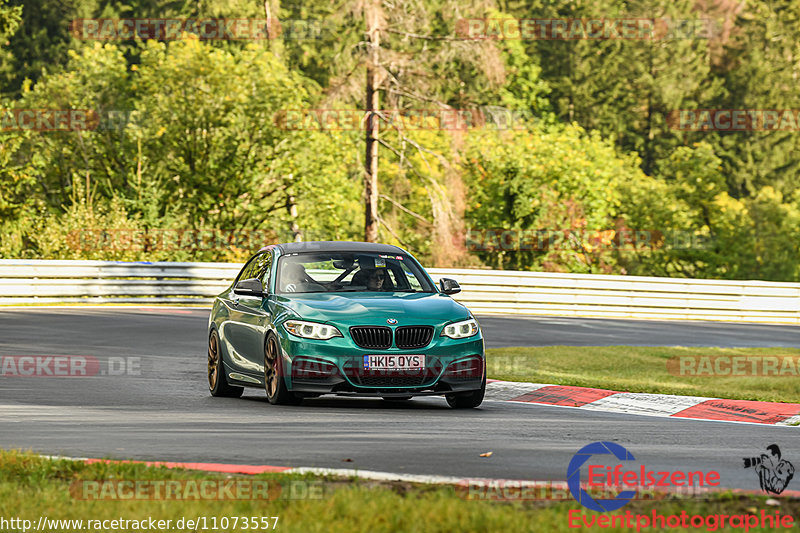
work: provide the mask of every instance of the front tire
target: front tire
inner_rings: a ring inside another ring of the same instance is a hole
[[[232,397],[237,398],[242,396],[244,389],[243,387],[232,386],[228,384],[227,378],[219,347],[219,337],[216,329],[213,329],[209,335],[208,356],[208,384],[211,395],[215,397]]]
[[[285,375],[283,369],[283,360],[278,342],[274,335],[268,335],[265,345],[265,389],[269,402],[274,405],[299,405],[302,401],[302,399],[287,389]]]
[[[456,409],[474,408],[479,406],[484,399],[486,386],[486,368],[484,363],[484,368],[481,388],[477,390],[462,393],[458,393],[446,395],[446,399],[449,406]]]

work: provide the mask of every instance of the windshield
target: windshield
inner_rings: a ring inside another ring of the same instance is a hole
[[[349,253],[345,252],[329,253],[292,253],[280,258],[277,275],[277,293],[359,292],[437,292],[415,261],[408,256],[373,253]]]

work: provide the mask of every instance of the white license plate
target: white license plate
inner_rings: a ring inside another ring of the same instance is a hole
[[[399,369],[403,370],[412,369],[421,369],[425,367],[425,355],[364,355],[364,369],[375,370],[390,370]]]

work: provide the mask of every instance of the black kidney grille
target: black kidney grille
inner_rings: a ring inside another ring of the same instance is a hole
[[[374,349],[387,349],[391,347],[392,343],[392,332],[390,328],[381,326],[363,326],[359,327],[351,327],[350,332],[354,342],[360,347]]]
[[[425,347],[431,342],[434,330],[433,326],[402,326],[395,329],[395,343],[398,348],[405,349],[413,349]]]

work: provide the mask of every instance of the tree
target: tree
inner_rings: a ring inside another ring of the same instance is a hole
[[[737,19],[737,25],[725,49],[726,68],[723,73],[728,94],[719,108],[746,109],[798,109],[800,105],[797,85],[800,74],[798,41],[800,43],[800,7],[796,2],[777,1],[765,3],[748,3]],[[737,198],[756,196],[761,188],[770,186],[788,198],[796,197],[800,180],[800,161],[797,157],[800,146],[797,130],[773,131],[763,132],[732,132],[706,136],[714,144],[723,161],[731,195]]]
[[[765,187],[753,198],[738,199],[728,195],[723,163],[709,143],[699,143],[694,146],[678,148],[665,165],[666,169],[676,179],[666,182],[645,176],[623,183],[621,209],[627,222],[635,227],[650,228],[664,237],[656,240],[651,248],[621,254],[620,263],[632,274],[703,278],[780,280],[799,279],[800,251],[797,245],[800,228],[800,213],[797,203],[786,202],[783,196],[771,187]]]
[[[55,211],[83,201],[89,209],[115,201],[141,228],[169,228],[268,229],[283,235],[293,222],[285,208],[289,197],[294,198],[299,208],[299,223],[313,233],[329,232],[342,238],[351,237],[353,226],[340,213],[353,193],[351,170],[355,158],[349,155],[348,140],[340,135],[284,130],[274,118],[280,110],[306,107],[310,89],[301,78],[291,73],[260,44],[228,50],[189,40],[170,44],[150,42],[141,50],[141,64],[128,66],[120,49],[112,45],[86,47],[73,57],[66,72],[47,76],[26,92],[20,105],[31,108],[46,107],[98,110],[103,120],[97,130],[47,133],[26,132],[18,135],[23,147],[15,155],[19,165],[28,164],[38,184],[36,195]],[[104,119],[121,112],[125,120],[108,122]]]
[[[364,179],[365,203],[365,242],[376,242],[378,238],[378,226],[379,222],[378,213],[378,169],[379,125],[379,103],[380,35],[380,27],[382,16],[380,0],[368,0],[364,7],[367,30],[368,52],[366,71],[366,94],[365,173]]]
[[[701,33],[681,33],[676,27],[680,20],[695,20],[699,17],[691,0],[632,3],[616,0],[558,3],[547,9],[542,17],[577,19],[627,19],[639,17],[657,20],[653,39],[619,39],[539,40],[531,41],[528,48],[531,55],[540,59],[543,69],[542,77],[552,88],[550,99],[559,118],[569,122],[575,121],[588,129],[595,129],[614,139],[622,152],[636,151],[641,155],[643,172],[652,175],[659,173],[659,161],[683,143],[682,134],[668,127],[666,118],[672,110],[705,107],[721,94],[721,82],[711,73],[713,69],[710,40]],[[673,34],[668,33],[663,21],[673,21]]]
[[[617,271],[613,242],[620,201],[619,186],[625,182],[638,180],[643,176],[634,157],[619,157],[613,147],[596,133],[588,134],[577,126],[539,125],[526,131],[484,132],[471,136],[464,154],[467,183],[471,193],[466,215],[472,231],[466,237],[483,261],[497,268],[532,270],[609,273]],[[502,230],[511,230],[510,237],[501,237]]]

